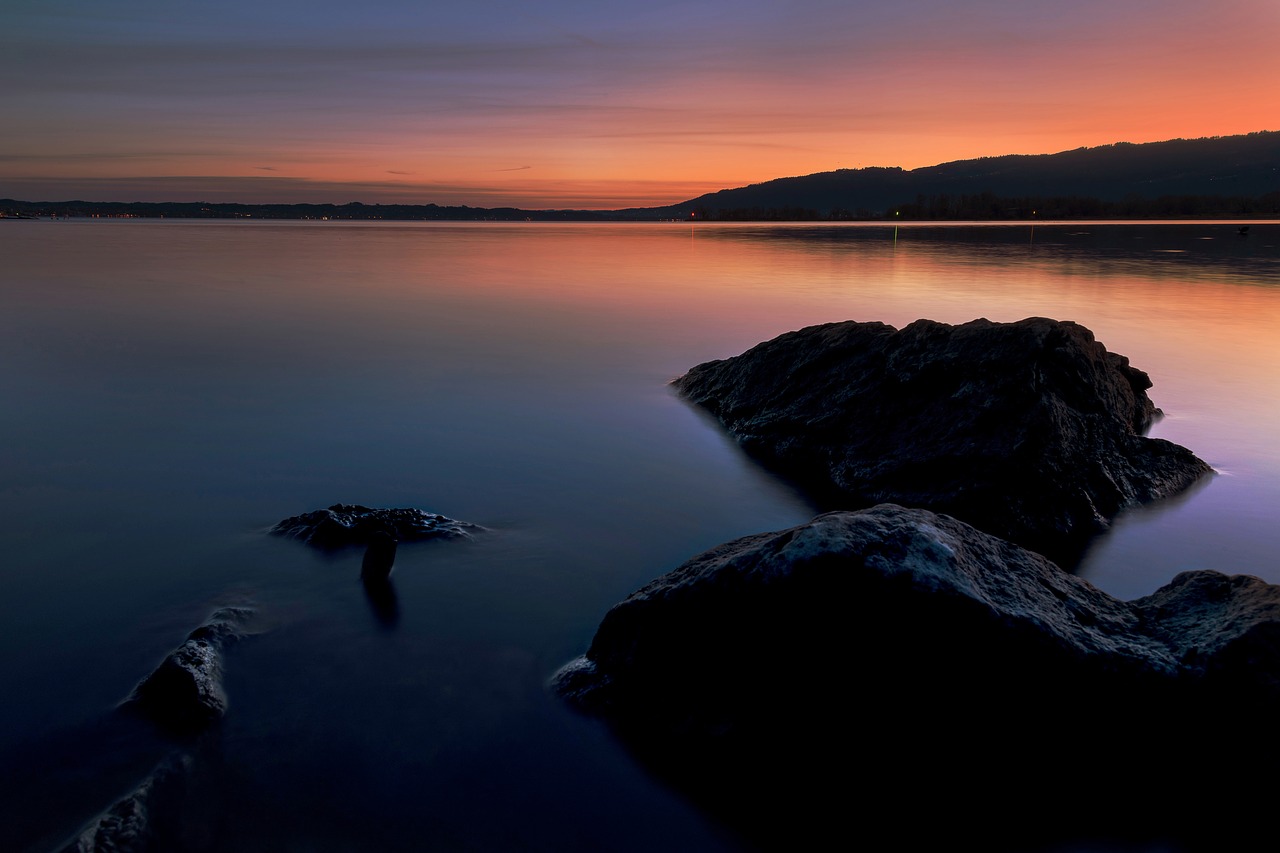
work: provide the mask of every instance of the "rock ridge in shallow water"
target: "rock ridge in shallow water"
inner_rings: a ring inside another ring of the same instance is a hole
[[[122,707],[139,713],[148,718],[164,731],[182,736],[198,735],[220,719],[226,711],[227,701],[222,682],[222,658],[227,647],[245,636],[245,627],[254,614],[253,607],[223,607],[214,612],[206,622],[189,634],[186,641],[169,654],[156,669],[139,683]]]
[[[117,853],[121,851],[199,853],[217,850],[216,828],[221,819],[219,723],[228,708],[222,681],[224,651],[246,636],[257,609],[241,605],[219,608],[144,679],[114,713],[85,731],[68,735],[81,749],[106,752],[111,776],[126,767],[162,756],[141,781],[109,808],[84,824],[70,839],[55,848],[61,853]],[[104,784],[95,779],[75,780],[88,793]],[[48,784],[37,774],[37,785]]]
[[[1124,509],[1177,494],[1211,472],[1209,466],[1184,447],[1143,436],[1159,413],[1145,391],[1152,386],[1149,376],[1103,346],[1080,324],[1030,317],[1011,324],[980,319],[956,326],[921,319],[899,330],[882,323],[841,322],[811,327],[779,336],[736,357],[698,365],[672,383],[684,397],[714,414],[752,457],[810,490],[827,509],[857,508],[888,502],[948,513],[1070,566],[1086,545]]]
[[[58,853],[212,853],[218,848],[214,830],[219,819],[216,783],[204,777],[211,775],[204,765],[209,759],[203,753],[217,751],[205,748],[194,751],[178,751],[167,757],[133,790],[88,824],[70,841],[58,849]]]

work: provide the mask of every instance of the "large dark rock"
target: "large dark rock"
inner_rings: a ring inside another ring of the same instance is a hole
[[[365,546],[385,535],[398,542],[411,542],[443,538],[447,539],[468,538],[483,527],[414,508],[372,508],[359,505],[336,505],[285,519],[270,528],[270,533],[293,538],[323,549],[335,549],[354,545]]]
[[[1158,412],[1146,393],[1152,382],[1123,356],[1108,352],[1083,325],[1034,317],[1016,323],[996,323],[983,319],[956,326],[921,319],[899,330],[881,323],[844,322],[811,327],[765,342],[737,357],[701,364],[673,382],[682,395],[713,413],[752,456],[811,490],[825,508],[859,508],[887,501],[945,512],[1070,565],[1122,509],[1177,494],[1211,471],[1185,447],[1143,436]]]
[[[218,610],[202,625],[190,633],[185,642],[171,652],[153,672],[140,682],[123,705],[125,709],[141,713],[167,732],[183,736],[199,734],[221,718],[228,706],[222,683],[222,660],[225,649],[244,635],[246,626],[254,611],[246,607],[226,607]]]
[[[1280,757],[1268,731],[1280,701],[1280,587],[1208,571],[1182,574],[1154,595],[1130,602],[1117,601],[1044,558],[945,515],[883,504],[865,511],[828,513],[789,530],[746,537],[708,551],[634,593],[607,613],[585,655],[553,678],[553,688],[578,708],[606,719],[640,759],[765,847],[795,848],[802,835],[838,831],[856,838],[891,830],[901,850],[917,842],[978,838],[986,846],[1025,849],[1093,835],[1188,843],[1211,831],[1217,807],[1247,811],[1255,792],[1245,770]],[[1178,815],[1178,823],[1147,826],[1144,821],[1195,788],[1197,812]]]

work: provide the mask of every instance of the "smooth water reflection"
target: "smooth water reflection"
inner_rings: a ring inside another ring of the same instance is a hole
[[[834,320],[1014,320],[1035,314],[1078,321],[1153,377],[1152,397],[1168,414],[1155,433],[1191,447],[1221,473],[1187,499],[1129,515],[1090,552],[1081,573],[1121,598],[1147,594],[1185,568],[1216,568],[1280,581],[1280,533],[1267,516],[1280,502],[1280,456],[1272,440],[1280,420],[1280,225],[1255,223],[1246,239],[1230,224],[882,228],[861,226],[238,223],[234,222],[0,222],[0,442],[0,511],[6,540],[0,570],[0,679],[23,699],[0,709],[0,757],[98,718],[218,604],[249,599],[260,606],[263,632],[233,651],[227,670],[232,707],[222,737],[229,814],[221,849],[723,849],[737,843],[638,770],[599,727],[565,712],[542,688],[547,676],[586,646],[604,610],[638,586],[712,544],[808,519],[815,507],[747,461],[708,420],[673,397],[665,383],[697,362],[732,355],[787,330]],[[401,547],[389,595],[370,596],[358,581],[360,554],[322,556],[262,534],[276,519],[336,502],[419,506],[491,528],[478,541]],[[72,825],[107,804],[62,804]]]

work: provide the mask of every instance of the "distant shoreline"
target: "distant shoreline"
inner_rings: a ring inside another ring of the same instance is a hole
[[[962,224],[967,223],[1045,224],[1079,222],[1265,222],[1280,219],[1280,212],[1267,208],[1244,211],[1237,202],[1215,209],[1208,198],[1200,211],[1181,215],[1161,210],[1134,212],[1128,205],[1112,214],[1036,214],[1028,217],[1021,209],[1010,207],[1005,214],[936,216],[919,215],[907,204],[893,211],[855,217],[839,211],[794,210],[709,210],[703,207],[687,210],[683,206],[605,211],[581,210],[528,210],[509,208],[444,207],[435,205],[392,205],[351,203],[342,205],[145,202],[32,202],[0,198],[0,220],[21,221],[79,219],[156,219],[367,222],[647,222],[836,223],[841,222],[892,225]]]
[[[1260,131],[1248,134],[1136,144],[1120,143],[1043,155],[1009,155],[962,160],[909,170],[898,167],[862,167],[781,178],[714,192],[662,206],[606,210],[493,208],[434,204],[159,202],[24,201],[0,198],[0,216],[219,219],[594,222],[655,221],[810,222],[1100,221],[1121,220],[1262,220],[1280,217],[1280,131]]]

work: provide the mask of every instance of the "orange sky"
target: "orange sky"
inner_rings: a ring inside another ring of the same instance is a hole
[[[0,15],[0,108],[0,195],[31,200],[346,201],[607,208],[675,203],[708,191],[791,175],[870,165],[916,167],[972,157],[1280,129],[1280,4],[1273,1],[1083,0],[1057,6],[1024,0],[853,2],[651,2],[640,8],[608,2],[489,3],[474,8],[395,0],[361,6],[324,0],[204,4],[135,0],[6,0]]]

